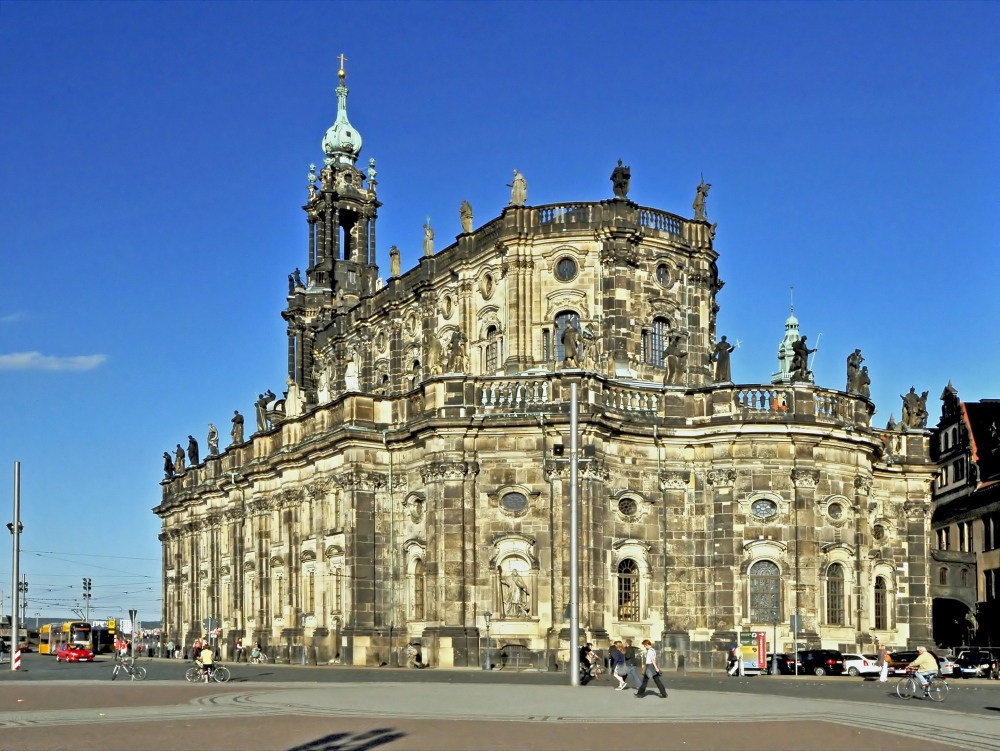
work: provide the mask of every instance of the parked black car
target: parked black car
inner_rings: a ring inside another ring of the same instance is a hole
[[[841,675],[844,671],[844,659],[842,653],[836,650],[816,649],[799,651],[800,673],[811,673],[817,676],[830,675]]]
[[[795,675],[795,661],[794,654],[789,654],[779,653],[776,655],[769,653],[767,655],[767,671],[770,675],[773,662],[776,657],[779,674],[790,675]]]
[[[997,658],[991,651],[984,649],[971,649],[960,651],[955,660],[955,676],[966,678],[975,677],[992,677],[993,665]]]

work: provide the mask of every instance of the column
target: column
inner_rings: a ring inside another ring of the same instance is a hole
[[[685,511],[685,499],[691,472],[683,470],[668,469],[661,470],[659,479],[662,496],[661,522],[662,528],[662,571],[658,573],[662,578],[664,632],[661,639],[664,648],[686,651],[688,647],[688,629],[694,628],[694,603],[690,596],[690,583],[671,573],[694,570],[692,540],[684,527]]]
[[[308,214],[308,253],[309,265],[307,271],[311,272],[316,263],[316,225],[317,219],[314,213]]]
[[[712,547],[709,553],[712,562],[711,574],[714,599],[710,623],[716,630],[731,633],[735,631],[736,591],[736,571],[739,561],[736,550],[737,542],[734,538],[733,509],[733,491],[737,476],[736,469],[712,469],[707,474],[707,481],[710,487],[711,513],[708,520],[711,525],[710,539]]]
[[[345,512],[353,533],[346,538],[345,565],[350,602],[346,614],[346,628],[342,631],[347,643],[341,647],[344,664],[364,665],[374,662],[376,656],[386,655],[385,644],[380,644],[376,638],[376,536],[375,491],[385,485],[385,477],[378,473],[352,469],[338,476],[336,480],[344,490]]]
[[[804,639],[818,638],[820,618],[818,580],[819,558],[819,546],[816,536],[816,511],[815,507],[816,491],[821,472],[814,468],[796,468],[791,470],[791,478],[794,486],[793,531],[793,567],[792,576],[786,579],[794,581],[791,604],[791,613],[798,612],[802,620]]]
[[[317,218],[316,259],[316,264],[321,266],[327,254],[327,239],[329,235],[329,211],[323,211],[321,215]]]

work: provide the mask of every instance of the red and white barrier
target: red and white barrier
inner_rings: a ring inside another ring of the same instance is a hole
[[[21,660],[21,650],[18,649],[14,651],[12,659],[13,659],[13,670],[20,670]]]

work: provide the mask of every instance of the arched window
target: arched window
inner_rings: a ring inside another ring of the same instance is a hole
[[[558,314],[555,319],[556,326],[555,337],[555,359],[557,364],[561,364],[565,359],[565,351],[562,342],[562,338],[567,326],[572,325],[579,333],[580,329],[579,315],[571,311],[565,311]]]
[[[551,332],[547,329],[543,329],[542,334],[542,360],[547,363],[551,361],[552,357],[551,342]]]
[[[339,566],[333,569],[331,577],[332,581],[331,602],[331,613],[340,613],[342,604],[342,572]]]
[[[960,575],[961,587],[967,587],[969,583],[968,570],[966,569],[962,569]]]
[[[413,565],[413,616],[414,620],[425,620],[425,568],[422,560],[418,558]]]
[[[780,604],[780,571],[777,565],[770,561],[762,560],[754,563],[749,572],[749,603],[750,619],[752,623],[771,624],[779,622],[781,613]]]
[[[948,586],[948,571],[946,567],[941,567],[939,570],[939,585],[944,586]]]
[[[307,613],[315,613],[315,573],[309,570],[308,577],[306,595],[305,609]]]
[[[649,340],[649,345],[647,348],[647,362],[653,365],[663,367],[665,361],[664,356],[669,328],[669,322],[664,318],[659,317],[654,319],[650,333]]]
[[[833,625],[844,625],[845,618],[844,585],[844,569],[839,563],[834,563],[827,569],[827,623]]]
[[[877,630],[886,630],[888,627],[888,595],[886,582],[883,577],[877,577],[874,588],[874,628]]]
[[[618,565],[617,571],[618,579],[617,585],[618,599],[618,621],[638,621],[640,609],[639,596],[640,592],[639,587],[640,581],[638,564],[630,559],[623,559]]]
[[[486,361],[485,374],[490,375],[496,372],[498,365],[499,339],[497,326],[489,326],[486,332],[486,338],[487,342],[486,349]]]

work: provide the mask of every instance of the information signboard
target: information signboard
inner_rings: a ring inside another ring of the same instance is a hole
[[[757,670],[763,670],[766,665],[766,633],[763,631],[753,631],[749,632],[741,632],[740,637],[742,662],[744,669]]]

